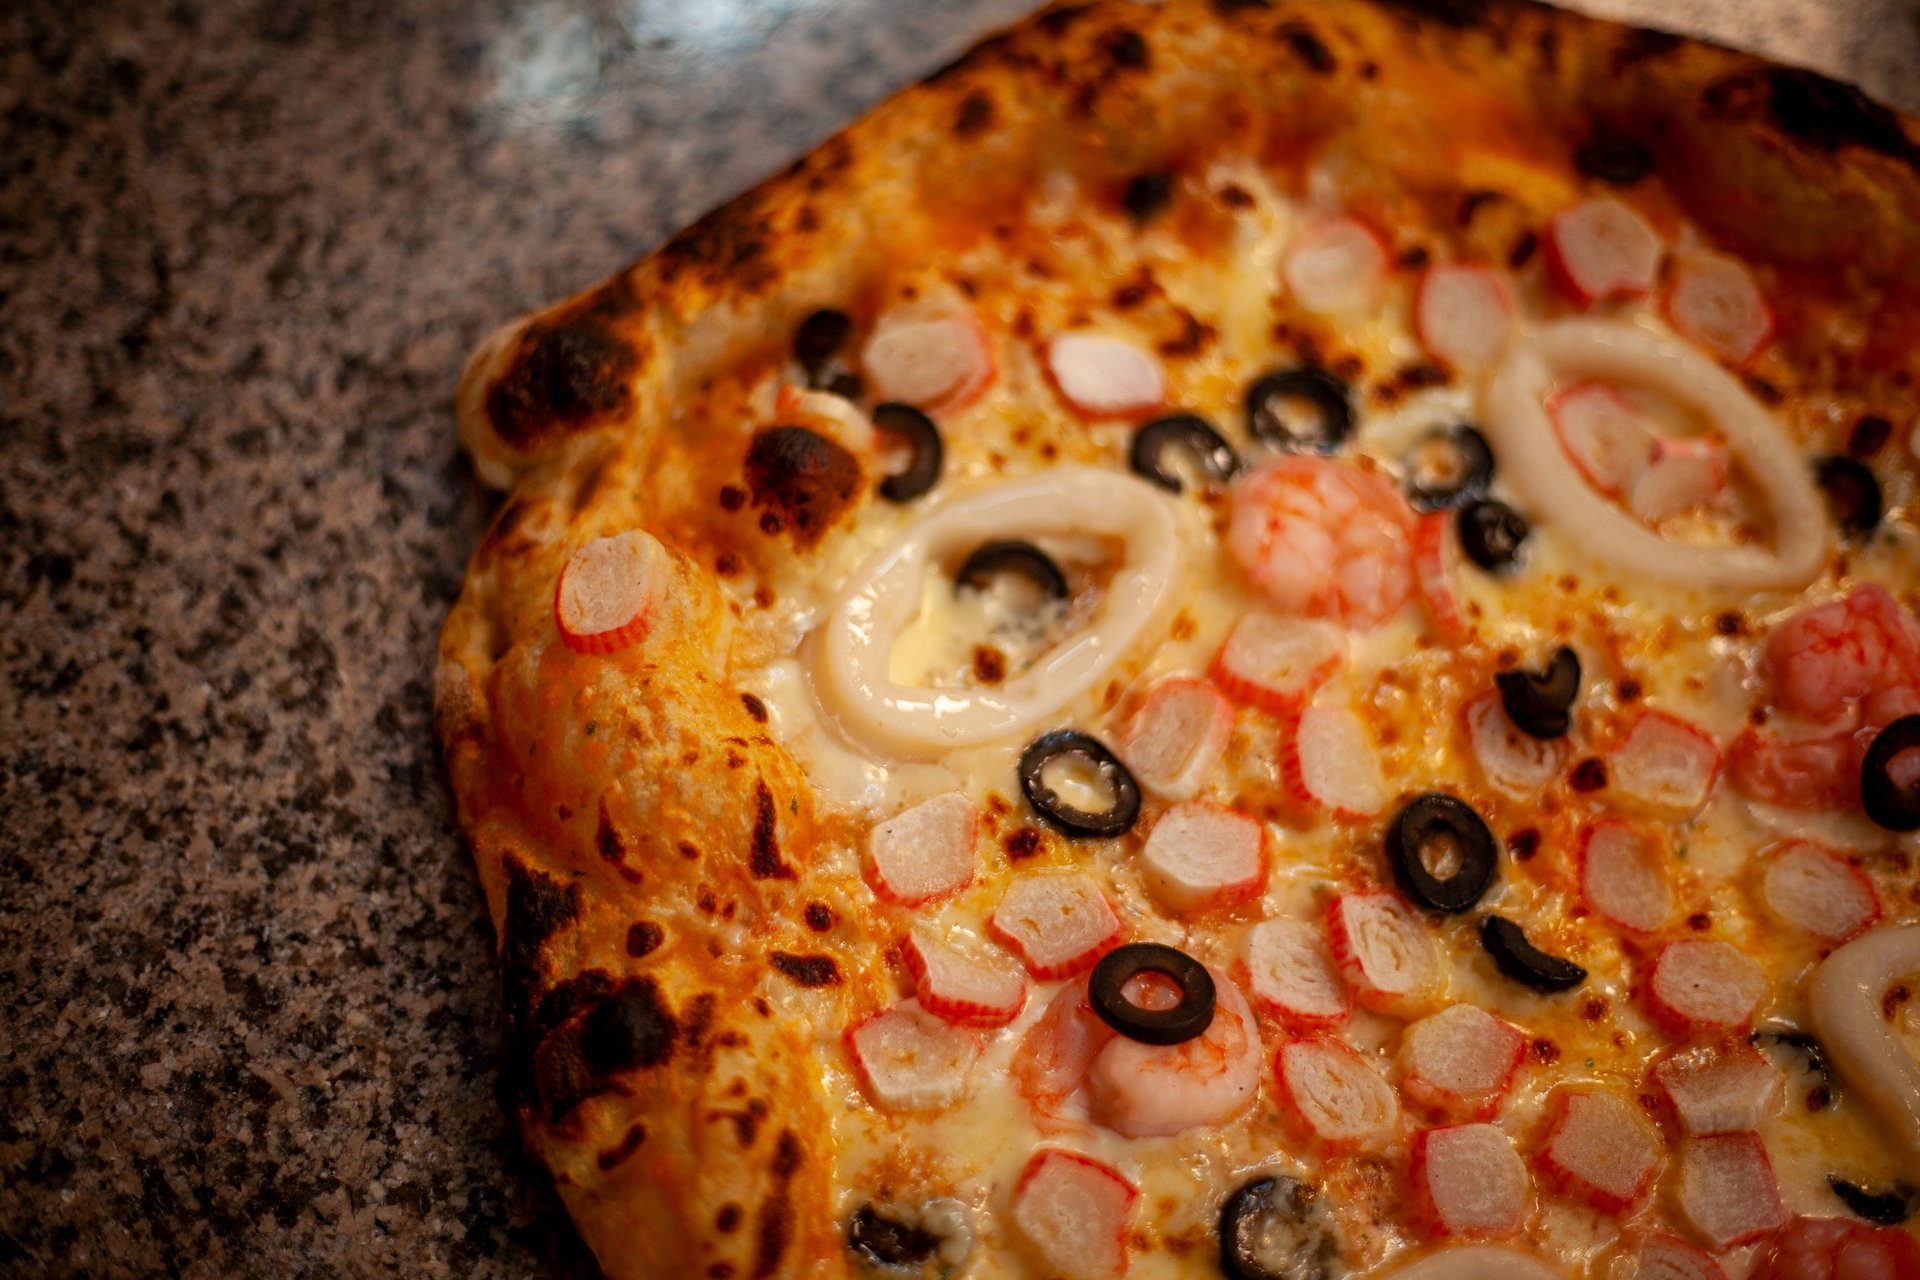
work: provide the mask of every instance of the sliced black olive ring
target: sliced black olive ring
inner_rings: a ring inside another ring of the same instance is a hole
[[[955,589],[985,590],[993,578],[1004,573],[1014,573],[1026,578],[1049,598],[1063,601],[1070,593],[1065,573],[1046,553],[1032,543],[1021,540],[995,540],[982,545],[969,555],[955,575]]]
[[[836,357],[851,332],[851,320],[845,313],[834,309],[822,309],[809,314],[797,328],[793,346],[794,359],[805,372],[809,387],[826,390],[847,399],[858,399],[862,390],[861,381]]]
[[[1872,821],[1888,830],[1906,832],[1920,829],[1920,785],[1904,784],[1893,776],[1893,766],[1903,753],[1920,748],[1920,715],[1908,715],[1893,721],[1875,737],[1865,756],[1861,768],[1860,790],[1864,809]]]
[[[1505,917],[1489,914],[1482,922],[1480,933],[1482,944],[1497,968],[1504,976],[1542,994],[1562,993],[1578,986],[1587,978],[1587,971],[1577,964],[1541,951],[1530,943],[1520,925]]]
[[[1494,473],[1494,459],[1485,437],[1471,425],[1461,424],[1431,430],[1416,443],[1403,460],[1408,500],[1417,511],[1428,512],[1451,509],[1485,495]]]
[[[873,411],[872,422],[876,428],[904,442],[910,450],[908,461],[902,469],[885,477],[879,485],[879,493],[890,502],[906,502],[928,491],[938,482],[943,469],[944,451],[942,438],[936,425],[925,413],[911,405],[887,401]]]
[[[1094,1010],[1107,1025],[1126,1038],[1150,1045],[1176,1045],[1198,1037],[1208,1029],[1214,1017],[1216,998],[1214,983],[1203,965],[1175,948],[1155,943],[1134,943],[1121,946],[1103,957],[1096,965],[1089,980],[1089,999]],[[1133,1003],[1124,992],[1128,982],[1142,972],[1157,973],[1169,979],[1180,989],[1180,1000],[1167,1009],[1145,1009]]]
[[[1184,451],[1200,473],[1212,482],[1223,483],[1231,478],[1239,468],[1239,459],[1232,447],[1204,420],[1192,414],[1177,414],[1156,419],[1141,426],[1133,437],[1130,453],[1130,467],[1145,479],[1176,494],[1183,491],[1184,486],[1180,476],[1167,466],[1165,456],[1170,449]]]
[[[1342,1273],[1340,1241],[1331,1215],[1316,1188],[1289,1177],[1277,1175],[1257,1178],[1238,1188],[1223,1204],[1219,1222],[1220,1270],[1231,1280],[1333,1280]]]
[[[1252,385],[1244,398],[1248,431],[1254,438],[1289,453],[1332,453],[1351,435],[1355,424],[1348,383],[1327,371],[1310,365],[1268,373]],[[1309,420],[1302,422],[1288,408],[1305,406]]]
[[[881,1214],[870,1204],[864,1204],[856,1211],[848,1223],[847,1234],[848,1247],[856,1256],[873,1266],[891,1269],[902,1269],[922,1266],[933,1258],[942,1243],[939,1237],[918,1227],[905,1224]]]
[[[1459,509],[1457,525],[1462,550],[1475,564],[1491,573],[1500,574],[1514,565],[1531,531],[1530,523],[1514,509],[1495,499],[1478,499]]]
[[[1129,771],[1103,743],[1084,732],[1062,729],[1046,733],[1029,745],[1020,757],[1018,772],[1021,788],[1030,805],[1043,820],[1072,836],[1117,837],[1132,828],[1138,818],[1142,801],[1138,785]],[[1044,770],[1054,761],[1076,757],[1095,772],[1111,797],[1110,807],[1101,812],[1087,812],[1063,801],[1044,780]]]
[[[1569,647],[1561,646],[1554,653],[1543,671],[1516,670],[1499,672],[1494,677],[1505,711],[1515,726],[1536,739],[1548,740],[1564,736],[1571,727],[1571,710],[1580,692],[1581,666],[1577,654]]]
[[[1881,486],[1873,471],[1855,459],[1843,456],[1829,456],[1818,460],[1815,467],[1816,480],[1826,499],[1829,509],[1842,533],[1852,538],[1872,533],[1881,521],[1884,506]]]
[[[1824,1048],[1816,1038],[1805,1032],[1794,1030],[1756,1030],[1748,1036],[1749,1044],[1762,1049],[1785,1047],[1802,1060],[1806,1072],[1815,1078],[1820,1088],[1831,1089],[1833,1081]]]
[[[1462,912],[1477,903],[1494,881],[1497,862],[1497,843],[1486,823],[1468,804],[1449,794],[1428,792],[1403,806],[1389,826],[1386,841],[1387,858],[1398,883],[1415,902],[1428,909],[1452,914]],[[1433,868],[1451,861],[1452,869],[1443,876]]]
[[[1829,1176],[1828,1183],[1835,1196],[1856,1216],[1881,1226],[1898,1226],[1912,1216],[1914,1189],[1906,1184],[1897,1182],[1886,1192],[1875,1193],[1836,1176]]]

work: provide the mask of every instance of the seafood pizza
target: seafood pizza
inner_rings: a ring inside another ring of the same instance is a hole
[[[1402,1277],[1408,1280],[1914,1280],[1920,1257],[1909,1219],[1920,1178],[1920,637],[1914,436],[1920,355],[1920,146],[1912,124],[1835,82],[1719,49],[1508,0],[1173,0],[1059,5],[989,42],[602,286],[503,329],[470,362],[457,409],[478,474],[508,492],[443,633],[437,725],[500,941],[505,1097],[609,1277]]]

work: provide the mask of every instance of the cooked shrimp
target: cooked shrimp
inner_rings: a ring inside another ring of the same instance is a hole
[[[1086,1077],[1092,1115],[1097,1121],[1127,1137],[1166,1136],[1197,1126],[1221,1123],[1245,1107],[1256,1094],[1263,1060],[1254,1020],[1244,997],[1224,974],[1211,970],[1217,992],[1213,1022],[1202,1035],[1177,1045],[1155,1046],[1116,1036],[1099,1050]]]
[[[1334,618],[1364,630],[1391,618],[1409,598],[1414,580],[1411,548],[1412,514],[1389,479],[1350,463],[1310,456],[1287,456],[1251,474],[1236,484],[1226,544],[1249,577],[1283,613]]]
[[[1062,988],[1023,1037],[1011,1063],[1016,1087],[1032,1106],[1038,1120],[1059,1119],[1064,1101],[1079,1089],[1097,1054],[1115,1034],[1094,1012],[1088,994],[1088,981],[1084,976]]]

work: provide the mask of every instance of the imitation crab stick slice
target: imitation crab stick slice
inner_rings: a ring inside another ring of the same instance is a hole
[[[1333,957],[1360,1004],[1376,1011],[1402,1015],[1418,1012],[1440,997],[1445,983],[1436,940],[1427,925],[1397,893],[1377,890],[1343,894],[1334,899],[1328,909],[1328,934]]]
[[[1095,880],[1080,872],[1033,872],[1015,879],[1005,892],[988,922],[992,932],[1022,958],[1033,977],[1044,980],[1069,977],[1090,968],[1119,942],[1121,924]]]
[[[1784,1224],[1788,1218],[1765,1147],[1756,1133],[1744,1132],[1693,1138],[1685,1144],[1680,1155],[1676,1200],[1683,1217],[1703,1242],[1719,1252],[1758,1239]]]
[[[1156,821],[1140,854],[1148,884],[1159,898],[1176,912],[1189,912],[1243,902],[1262,893],[1269,872],[1265,830],[1258,820],[1221,805],[1189,801],[1170,808]]]
[[[1402,1091],[1410,1102],[1449,1118],[1482,1120],[1494,1116],[1519,1073],[1526,1049],[1526,1039],[1518,1029],[1473,1005],[1458,1003],[1407,1027],[1398,1057],[1402,1068]]]
[[[1056,388],[1075,410],[1090,418],[1138,417],[1149,413],[1163,403],[1167,392],[1161,364],[1152,353],[1113,335],[1089,332],[1067,332],[1052,338],[1046,350],[1046,369]]]
[[[886,1110],[906,1112],[942,1108],[960,1100],[967,1091],[971,1071],[983,1050],[978,1036],[932,1015],[911,998],[865,1019],[848,1032],[848,1048],[875,1104]]]
[[[1634,1101],[1615,1093],[1596,1090],[1571,1090],[1557,1097],[1546,1140],[1536,1161],[1555,1189],[1606,1213],[1623,1213],[1639,1201],[1653,1181],[1662,1147],[1659,1131]]]
[[[1619,389],[1600,382],[1581,382],[1556,393],[1547,400],[1547,412],[1561,447],[1586,481],[1595,489],[1613,498],[1624,495],[1646,466],[1656,435],[1637,407]]]
[[[966,795],[957,791],[935,796],[875,826],[868,835],[868,854],[872,884],[879,895],[900,905],[914,906],[956,893],[971,883],[974,872],[978,815]]]
[[[1698,1046],[1676,1052],[1660,1060],[1651,1071],[1652,1079],[1668,1101],[1682,1131],[1695,1136],[1756,1129],[1766,1119],[1779,1113],[1784,1103],[1784,1081],[1778,1067],[1751,1046],[1738,1040],[1718,1045]]]
[[[1433,356],[1456,370],[1473,371],[1487,367],[1501,353],[1513,331],[1513,305],[1508,287],[1500,276],[1487,268],[1445,264],[1430,267],[1419,284],[1415,305],[1415,324],[1421,341]]]
[[[1693,724],[1664,712],[1649,711],[1642,714],[1610,757],[1613,793],[1655,813],[1674,818],[1689,817],[1704,807],[1718,777],[1722,755],[1713,739]]]
[[[1469,703],[1463,712],[1473,757],[1489,784],[1516,798],[1531,797],[1563,772],[1569,749],[1565,738],[1538,739],[1518,729],[1507,714],[1498,693],[1486,693]]]
[[[1579,854],[1580,892],[1587,906],[1609,922],[1641,935],[1655,932],[1667,924],[1674,914],[1675,902],[1656,839],[1648,832],[1618,820],[1606,819],[1589,826],[1582,834]]]
[[[1882,905],[1871,881],[1860,869],[1837,854],[1808,841],[1796,840],[1785,845],[1767,859],[1760,877],[1760,896],[1767,911],[1784,923],[1824,943],[1841,943],[1857,935],[1881,917]]]
[[[1550,275],[1571,300],[1584,308],[1606,299],[1644,294],[1654,287],[1665,245],[1652,225],[1636,211],[1612,197],[1600,197],[1580,203],[1555,215],[1549,222],[1544,243]]]
[[[910,304],[880,315],[863,349],[862,364],[879,401],[901,401],[931,411],[956,411],[977,399],[993,381],[997,367],[985,330],[971,313],[958,305]]]
[[[1219,687],[1230,699],[1285,717],[1299,713],[1315,691],[1337,668],[1343,652],[1340,634],[1331,624],[1317,621],[1287,618],[1260,610],[1241,616],[1213,662],[1212,677]]]
[[[1711,252],[1686,255],[1677,263],[1665,301],[1666,316],[1680,334],[1709,353],[1737,366],[1749,363],[1766,347],[1773,333],[1773,318],[1765,299],[1748,270],[1735,259]]]
[[[1290,1125],[1325,1155],[1385,1145],[1393,1139],[1399,1125],[1399,1105],[1394,1091],[1376,1068],[1342,1041],[1325,1038],[1311,1038],[1283,1044],[1276,1057],[1276,1076],[1284,1115]]]
[[[1379,757],[1363,719],[1348,707],[1314,705],[1302,710],[1281,742],[1279,756],[1282,784],[1296,802],[1349,820],[1371,817],[1383,811],[1390,797]]]
[[[1120,732],[1115,748],[1137,781],[1149,790],[1170,799],[1185,800],[1198,794],[1223,754],[1231,736],[1234,714],[1232,705],[1210,681],[1193,677],[1169,676],[1156,683]]]
[[[1651,1234],[1638,1239],[1623,1255],[1631,1260],[1633,1280],[1727,1280],[1724,1271],[1712,1257],[1688,1242],[1668,1234]]]
[[[1123,1274],[1127,1265],[1127,1227],[1138,1192],[1133,1184],[1111,1167],[1078,1152],[1046,1147],[1032,1155],[1019,1178],[1013,1197],[1012,1220],[1044,1263],[1047,1273],[1071,1280],[1097,1280]]]
[[[969,953],[938,937],[929,926],[914,926],[901,946],[904,963],[916,984],[916,995],[922,1009],[954,1024],[987,1028],[1002,1026],[1014,1019],[1025,1005],[1027,990],[1025,979],[1002,958],[1001,964]]]
[[[1652,441],[1644,467],[1631,483],[1627,509],[1644,521],[1655,522],[1713,505],[1727,490],[1729,463],[1726,448],[1715,441],[1695,437],[1673,438],[1660,437]]]
[[[670,555],[654,536],[635,530],[593,540],[576,550],[564,564],[556,585],[554,609],[557,629],[564,644],[578,654],[604,654],[618,651],[643,640],[650,629],[657,606],[671,579]]]
[[[1754,961],[1724,941],[1686,938],[1666,944],[1656,956],[1644,987],[1648,1006],[1658,1021],[1677,1034],[1737,1028],[1749,1022],[1768,985],[1765,974]]]
[[[1351,1012],[1351,1000],[1330,951],[1324,929],[1312,921],[1274,918],[1256,925],[1249,933],[1246,960],[1249,989],[1257,1003],[1292,1033],[1303,1034],[1332,1029],[1346,1022]]]
[[[1454,521],[1452,512],[1436,511],[1419,516],[1414,526],[1411,545],[1416,582],[1441,639],[1451,646],[1462,643],[1468,638],[1468,627],[1461,609],[1451,576],[1450,531]]]
[[[1293,299],[1306,311],[1322,315],[1349,314],[1367,309],[1380,299],[1389,266],[1388,251],[1377,234],[1366,224],[1349,216],[1322,219],[1305,229],[1287,248],[1282,264],[1282,278]]]
[[[1527,1209],[1530,1186],[1527,1170],[1508,1135],[1494,1124],[1474,1123],[1417,1131],[1410,1144],[1410,1166],[1416,1216],[1438,1237],[1495,1237],[1511,1235],[1520,1229]]]

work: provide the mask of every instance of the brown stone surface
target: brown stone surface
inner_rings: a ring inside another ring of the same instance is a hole
[[[26,0],[0,7],[0,1275],[322,1276],[591,1274],[546,1191],[519,1159],[493,1096],[497,1011],[489,929],[430,737],[429,674],[437,629],[491,503],[456,452],[448,399],[463,355],[491,325],[594,281],[1025,5],[1022,0],[912,4],[882,0],[535,0],[220,0],[108,6]],[[1916,26],[1905,2],[1689,2],[1668,15],[1863,78],[1883,94],[1914,84]],[[1603,0],[1613,13],[1664,6]]]

